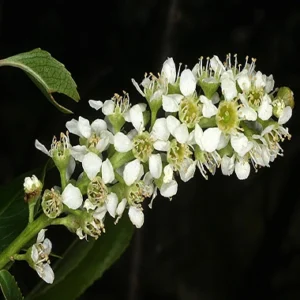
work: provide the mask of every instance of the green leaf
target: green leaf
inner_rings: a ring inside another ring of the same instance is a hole
[[[64,65],[55,59],[46,51],[45,51],[38,48],[31,51],[23,53],[4,59],[0,60],[0,66],[10,66],[19,68],[26,72],[26,73],[43,93],[51,103],[55,105],[59,110],[65,113],[73,113],[71,111],[56,102],[52,94],[56,92],[61,93],[69,97],[78,102],[80,97],[77,91],[77,86],[75,82],[72,78],[70,72],[66,69]]]
[[[24,187],[23,189],[24,178],[27,176],[32,176],[34,173],[43,183],[46,171],[53,166],[52,160],[48,160],[48,161],[45,167],[34,170],[21,175],[16,178],[11,182],[8,185],[0,187],[0,252],[8,246],[19,234],[26,226],[28,221],[28,205],[24,201]]]
[[[0,286],[5,299],[8,300],[20,300],[24,299],[18,286],[16,282],[14,277],[6,270],[1,270],[0,273]]]
[[[129,220],[128,216],[125,214],[116,226],[111,219],[107,222],[106,229],[106,233],[101,236],[98,240],[93,242],[93,245],[86,255],[82,257],[80,262],[77,261],[77,266],[70,271],[64,270],[63,275],[59,272],[59,268],[56,272],[57,276],[52,285],[42,286],[38,292],[31,293],[27,299],[42,300],[62,299],[67,300],[73,300],[77,298],[90,286],[98,279],[102,276],[105,271],[118,259],[128,246],[133,233],[133,226]],[[69,249],[68,254],[64,256],[63,260],[65,260],[63,264],[72,268],[72,262],[74,262],[74,257],[77,254],[78,248]]]

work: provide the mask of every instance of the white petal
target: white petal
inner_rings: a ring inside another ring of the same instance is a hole
[[[174,180],[171,181],[167,183],[163,183],[160,189],[160,194],[164,197],[170,198],[176,194],[178,189],[178,185],[176,181]]]
[[[82,205],[83,199],[82,195],[79,189],[71,184],[72,183],[69,183],[64,190],[62,194],[62,202],[70,208],[73,209],[77,209]]]
[[[132,82],[135,87],[140,94],[144,97],[145,97],[145,95],[143,91],[141,89],[138,83],[133,79],[131,79]]]
[[[160,100],[163,94],[164,94],[164,90],[163,89],[159,89],[153,93],[150,98],[150,102],[154,100]]]
[[[186,143],[189,137],[189,134],[188,129],[186,124],[180,124],[174,131],[174,136],[179,143]]]
[[[250,164],[248,162],[244,161],[237,161],[235,165],[235,172],[238,178],[238,179],[242,180],[247,179],[250,173]]]
[[[103,205],[103,206],[97,208],[93,214],[93,217],[99,220],[103,221],[104,218],[106,214],[107,210],[107,205]]]
[[[102,109],[103,103],[102,101],[93,100],[89,100],[88,102],[90,106],[96,110],[99,110],[101,107]]]
[[[83,159],[82,162],[82,166],[87,175],[90,180],[93,180],[96,176],[100,170],[102,163],[102,161],[100,157],[94,153],[90,152],[91,153],[86,154]]]
[[[218,92],[215,92],[214,95],[213,95],[211,100],[213,104],[216,104],[220,102],[220,98]]]
[[[203,146],[203,149],[208,152],[212,152],[216,150],[219,143],[220,142],[221,134],[222,133],[219,128],[209,128],[204,131],[201,141]]]
[[[141,228],[144,223],[144,215],[141,209],[137,208],[133,206],[130,206],[128,214],[131,221],[137,228]]]
[[[139,160],[137,159],[136,159],[126,164],[126,165],[123,172],[123,176],[125,183],[129,186],[133,184],[138,178],[140,174],[140,169],[141,165]]]
[[[36,139],[35,142],[35,147],[39,150],[43,152],[45,154],[49,156],[50,156],[50,154],[46,147]]]
[[[245,135],[241,133],[234,135],[231,136],[231,143],[232,147],[239,156],[243,157],[246,153],[250,151],[253,146],[253,142],[252,144]]]
[[[196,168],[196,162],[195,162],[191,159],[190,158],[186,158],[183,163],[182,163],[179,171],[180,177],[183,182],[187,182],[188,181],[192,178],[194,177],[194,175]]]
[[[227,78],[226,78],[221,81],[221,88],[224,95],[225,100],[230,101],[236,97],[237,96],[237,92],[236,85],[235,81]]]
[[[221,162],[221,166],[222,174],[228,176],[229,176],[233,173],[235,166],[234,162],[235,158],[234,156],[230,157],[229,157],[226,155],[225,154],[222,158]]]
[[[246,106],[242,107],[241,107],[238,112],[239,112],[239,117],[245,119],[249,121],[256,121],[257,117],[257,113],[256,112],[253,108],[249,107],[244,107]]]
[[[127,152],[132,149],[132,142],[124,133],[118,132],[114,137],[114,146],[117,151],[123,153],[123,152]]]
[[[175,83],[176,77],[176,67],[173,58],[169,58],[164,62],[161,73],[168,81],[168,83],[173,84]]]
[[[78,121],[74,119],[70,120],[72,121],[69,121],[66,123],[66,127],[70,133],[77,135],[81,137],[82,137],[82,136],[78,128]]]
[[[266,83],[262,74],[259,70],[255,75],[254,80],[254,84],[257,90],[258,89],[262,87],[265,87]]]
[[[37,238],[36,243],[42,243],[44,241],[45,237],[45,235],[46,229],[43,229],[39,231]]]
[[[46,238],[43,243],[43,248],[44,248],[43,250],[44,254],[48,255],[50,254],[52,249],[52,245],[51,241],[47,238]]]
[[[162,98],[162,104],[164,111],[169,112],[177,112],[179,109],[179,105],[180,101],[185,97],[179,94],[172,94],[170,95],[163,95]]]
[[[193,68],[192,71],[192,72],[195,77],[196,78],[197,78],[200,71],[200,67],[199,63],[196,63]]]
[[[261,104],[258,110],[258,114],[259,118],[263,120],[267,120],[272,116],[272,112],[273,108],[272,109],[271,100],[270,98],[266,93],[263,97]]]
[[[106,100],[103,105],[102,110],[103,114],[106,115],[110,115],[114,113],[115,105],[114,101],[112,100]]]
[[[197,124],[196,124],[195,128],[194,137],[195,141],[202,151],[203,150],[204,150],[202,142],[203,131],[201,127]]]
[[[54,280],[54,273],[51,267],[48,263],[45,263],[41,269],[40,268],[36,268],[36,270],[39,276],[47,283],[52,284]]]
[[[114,142],[114,137],[112,133],[107,130],[103,130],[100,135],[100,139],[97,144],[96,147],[96,148],[99,152],[103,152],[104,151],[108,148],[109,144],[113,144]]]
[[[171,165],[169,164],[164,167],[164,172],[163,183],[168,183],[172,181],[173,177],[173,169]]]
[[[169,139],[170,133],[167,126],[167,122],[165,118],[157,118],[152,128],[151,135],[151,136],[155,141],[157,140],[161,140],[166,141]]]
[[[217,114],[218,109],[212,102],[211,100],[210,100],[206,97],[202,95],[200,96],[200,100],[203,104],[203,108],[202,113],[204,117],[209,118]]]
[[[116,194],[114,193],[109,193],[107,197],[106,204],[108,213],[114,218],[115,216],[118,203],[118,198]]]
[[[69,181],[71,177],[74,172],[76,165],[75,159],[72,157],[70,157],[70,158],[66,172],[66,180]]]
[[[174,135],[174,132],[177,127],[181,124],[180,121],[176,118],[173,116],[171,115],[166,118],[167,126],[168,129],[171,134]]]
[[[191,95],[195,91],[196,87],[196,79],[191,70],[190,69],[186,69],[182,71],[180,78],[180,89],[181,93],[185,96]]]
[[[220,137],[219,143],[217,147],[217,151],[218,150],[222,149],[226,147],[228,143],[230,138],[228,137],[230,136],[224,136],[226,135],[222,133]]]
[[[107,130],[107,125],[105,121],[101,119],[96,119],[91,125],[92,130],[98,135],[100,135],[102,131]]]
[[[90,124],[90,122],[86,119],[82,117],[79,117],[78,125],[78,129],[81,135],[82,136],[86,138],[88,138],[90,137],[92,132]]]
[[[291,119],[292,113],[292,108],[290,106],[286,106],[283,110],[278,120],[278,124],[282,125],[289,121],[290,117]]]
[[[222,74],[225,70],[225,67],[224,66],[218,57],[219,56],[214,55],[213,58],[210,59],[210,65],[213,71],[218,75]]]
[[[83,208],[84,207],[87,211],[91,210],[95,210],[97,206],[97,205],[90,203],[92,202],[88,199],[87,198],[84,202]]]
[[[129,109],[130,119],[135,129],[139,132],[143,130],[144,126],[144,122],[142,110],[140,105],[139,104],[132,106],[130,110]]]
[[[159,154],[151,154],[149,160],[149,169],[152,176],[157,179],[161,176],[162,170],[162,164],[161,155]]]
[[[74,157],[75,160],[82,162],[82,161],[84,157],[88,152],[88,150],[86,146],[77,145],[70,148],[71,155]]]
[[[114,182],[115,177],[113,167],[109,159],[108,158],[103,162],[102,167],[102,177],[103,181],[105,184]]]
[[[269,93],[273,90],[274,86],[274,82],[275,84],[273,77],[273,75],[271,75],[267,77],[266,80],[265,92],[268,94]]]
[[[124,197],[118,205],[116,210],[116,214],[119,216],[121,216],[123,213],[125,209],[127,203],[127,199],[125,198]]]
[[[163,141],[157,140],[159,141],[155,141],[153,145],[154,149],[158,150],[159,151],[164,151],[164,152],[168,151],[169,147],[169,141]]]
[[[237,81],[239,85],[239,86],[243,92],[248,92],[251,86],[251,82],[248,74],[248,70],[246,69],[244,69],[238,76]]]
[[[35,244],[32,246],[31,253],[31,258],[34,263],[37,263],[39,259],[39,252]]]

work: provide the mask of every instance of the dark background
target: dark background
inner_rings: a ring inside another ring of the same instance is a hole
[[[58,95],[57,99],[75,112],[75,118],[79,115],[95,118],[97,114],[88,106],[87,99],[107,100],[116,92],[129,91],[133,103],[143,101],[131,84],[132,77],[139,81],[146,71],[159,72],[166,57],[173,57],[176,63],[182,62],[192,68],[200,56],[219,55],[223,60],[228,52],[237,53],[242,64],[246,55],[257,58],[257,69],[267,74],[273,73],[276,86],[288,86],[294,91],[296,106],[292,119],[288,124],[293,138],[283,144],[285,155],[277,159],[270,167],[251,174],[247,181],[238,181],[235,176],[225,177],[219,173],[206,182],[198,172],[193,180],[180,186],[178,194],[172,201],[158,197],[152,210],[145,208],[145,224],[142,229],[137,231],[130,246],[118,262],[79,299],[85,300],[92,299],[137,299],[196,300],[247,299],[300,299],[300,212],[298,175],[300,157],[299,116],[297,101],[300,90],[300,64],[299,51],[300,11],[297,7],[297,1],[285,1],[278,3],[227,0],[223,2],[212,1],[146,0],[81,1],[76,4],[72,1],[41,1],[37,4],[26,1],[2,1],[0,3],[0,57],[3,58],[39,47],[48,51],[57,59],[65,64],[77,83],[82,100],[79,104]],[[1,145],[0,149],[1,183],[8,183],[13,177],[36,167],[47,159],[33,147],[35,137],[49,146],[53,135],[63,130],[65,122],[71,117],[63,115],[52,106],[21,71],[3,67],[0,71],[0,90],[1,104],[0,115]]]

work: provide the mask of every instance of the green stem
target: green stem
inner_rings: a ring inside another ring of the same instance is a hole
[[[58,171],[60,172],[61,184],[62,190],[64,190],[68,182],[67,183],[66,174],[66,169],[62,168],[64,169]]]
[[[27,260],[27,255],[25,254],[15,254],[13,257],[14,260]]]
[[[36,201],[32,202],[31,202],[28,204],[29,208],[29,223],[32,223],[34,220],[34,212]]]
[[[116,169],[122,166],[126,163],[129,162],[134,159],[134,155],[133,155],[132,151],[129,151],[124,153],[116,152],[115,153],[110,159],[110,161],[114,169]]]
[[[151,112],[151,125],[149,130],[150,132],[156,120],[158,110],[156,109],[152,109]]]
[[[14,256],[14,255],[19,253],[20,250],[31,240],[36,236],[40,230],[50,225],[51,221],[46,215],[42,214],[41,216],[31,223],[29,223],[16,239],[0,254],[0,270],[4,268],[8,262],[9,263]]]

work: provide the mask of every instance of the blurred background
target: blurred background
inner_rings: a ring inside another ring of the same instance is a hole
[[[124,0],[71,2],[55,0],[34,4],[29,1],[15,1],[1,0],[0,5],[0,59],[39,47],[50,52],[52,56],[64,63],[78,85],[81,100],[79,104],[59,95],[55,96],[58,101],[75,112],[75,116],[63,115],[52,106],[26,76],[19,70],[11,68],[0,68],[0,96],[1,100],[0,119],[1,138],[0,157],[0,184],[8,183],[13,177],[38,166],[46,161],[46,157],[34,148],[35,137],[49,146],[53,135],[58,135],[70,118],[81,116],[96,118],[97,114],[87,104],[88,99],[108,100],[115,93],[129,92],[133,104],[143,100],[131,84],[131,77],[140,82],[146,72],[160,72],[162,64],[167,57],[173,57],[176,63],[182,62],[192,68],[200,56],[218,55],[224,60],[227,53],[237,53],[242,64],[246,55],[257,58],[257,69],[268,75],[273,73],[276,87],[289,86],[294,92],[296,105],[292,119],[287,123],[293,139],[282,144],[286,155],[277,159],[270,167],[251,174],[247,181],[238,181],[235,176],[227,177],[218,174],[205,181],[199,173],[190,182],[180,185],[178,195],[171,201],[158,197],[155,201],[152,210],[145,208],[145,224],[141,230],[136,231],[130,246],[116,264],[98,281],[81,296],[81,300],[97,299],[110,300],[116,299],[141,300],[155,299],[176,300],[271,299],[300,299],[300,209],[298,176],[300,157],[299,113],[296,99],[300,93],[300,65],[299,52],[300,12],[297,1],[287,0],[279,4],[264,2],[228,0],[224,1],[194,0]],[[27,267],[23,269],[33,276],[34,272]],[[26,291],[26,284],[21,284],[21,289]]]

